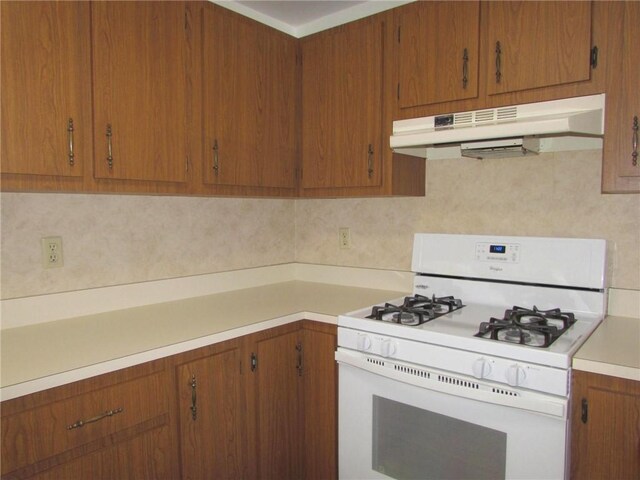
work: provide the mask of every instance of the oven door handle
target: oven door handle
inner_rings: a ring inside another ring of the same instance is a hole
[[[474,400],[511,407],[562,418],[566,418],[568,401],[561,398],[553,398],[548,395],[531,392],[522,392],[522,394],[510,395],[509,387],[480,382],[476,378],[442,372],[417,365],[364,354],[339,348],[335,353],[335,358],[338,363],[355,367],[365,371],[418,387]],[[483,390],[480,386],[487,387]]]

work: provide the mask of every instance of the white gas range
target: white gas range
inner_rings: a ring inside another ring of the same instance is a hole
[[[336,354],[340,374],[339,429],[341,478],[565,478],[568,468],[568,416],[570,392],[570,368],[572,356],[603,319],[606,305],[604,285],[606,244],[603,240],[459,235],[416,234],[411,269],[416,272],[412,295],[338,317],[338,348]]]

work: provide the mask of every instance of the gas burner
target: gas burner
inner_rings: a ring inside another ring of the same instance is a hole
[[[574,314],[570,312],[564,312],[559,309],[541,310],[534,306],[532,310],[515,306],[511,309],[506,310],[503,319],[490,318],[489,322],[482,322],[475,336],[485,338],[530,346],[545,348],[549,346],[572,325],[576,322]]]
[[[437,297],[434,294],[431,298],[417,294],[413,296],[406,297],[401,305],[397,305],[386,303],[382,306],[374,306],[370,315],[366,318],[412,326],[419,325],[461,308],[464,306],[461,300],[451,296]]]

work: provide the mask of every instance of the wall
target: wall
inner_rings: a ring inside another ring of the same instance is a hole
[[[531,158],[486,160],[463,159],[435,160],[427,162],[427,192],[424,198],[310,200],[296,202],[296,260],[300,262],[367,267],[410,271],[413,233],[421,232],[605,238],[608,242],[609,268],[609,286],[620,288],[640,290],[640,195],[601,195],[600,190],[601,150],[593,151],[550,153]],[[351,227],[352,249],[342,251],[338,246],[338,227]]]
[[[298,262],[400,270],[409,270],[414,232],[431,232],[607,238],[609,245],[609,286],[640,291],[640,195],[600,195],[601,151],[547,154],[532,158],[491,160],[462,159],[430,161],[427,166],[427,194],[424,198],[277,200],[98,195],[30,194],[5,193],[1,195],[2,298],[10,298],[293,262]],[[45,270],[41,266],[40,237],[62,235],[65,267]],[[338,246],[338,227],[351,227],[352,249],[342,251]]]
[[[98,195],[34,194],[3,193],[1,197],[1,245],[2,299],[175,277],[292,262],[295,250],[294,200],[274,200]],[[41,236],[63,236],[64,268],[43,269],[40,246]]]

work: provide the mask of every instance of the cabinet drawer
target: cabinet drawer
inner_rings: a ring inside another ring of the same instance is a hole
[[[2,418],[2,471],[3,475],[25,466],[85,445],[85,450],[100,448],[99,440],[149,421],[168,412],[168,396],[163,392],[164,372],[154,374],[25,410]],[[123,435],[114,436],[106,440],[103,444],[112,443]],[[92,446],[87,445],[94,442]]]

